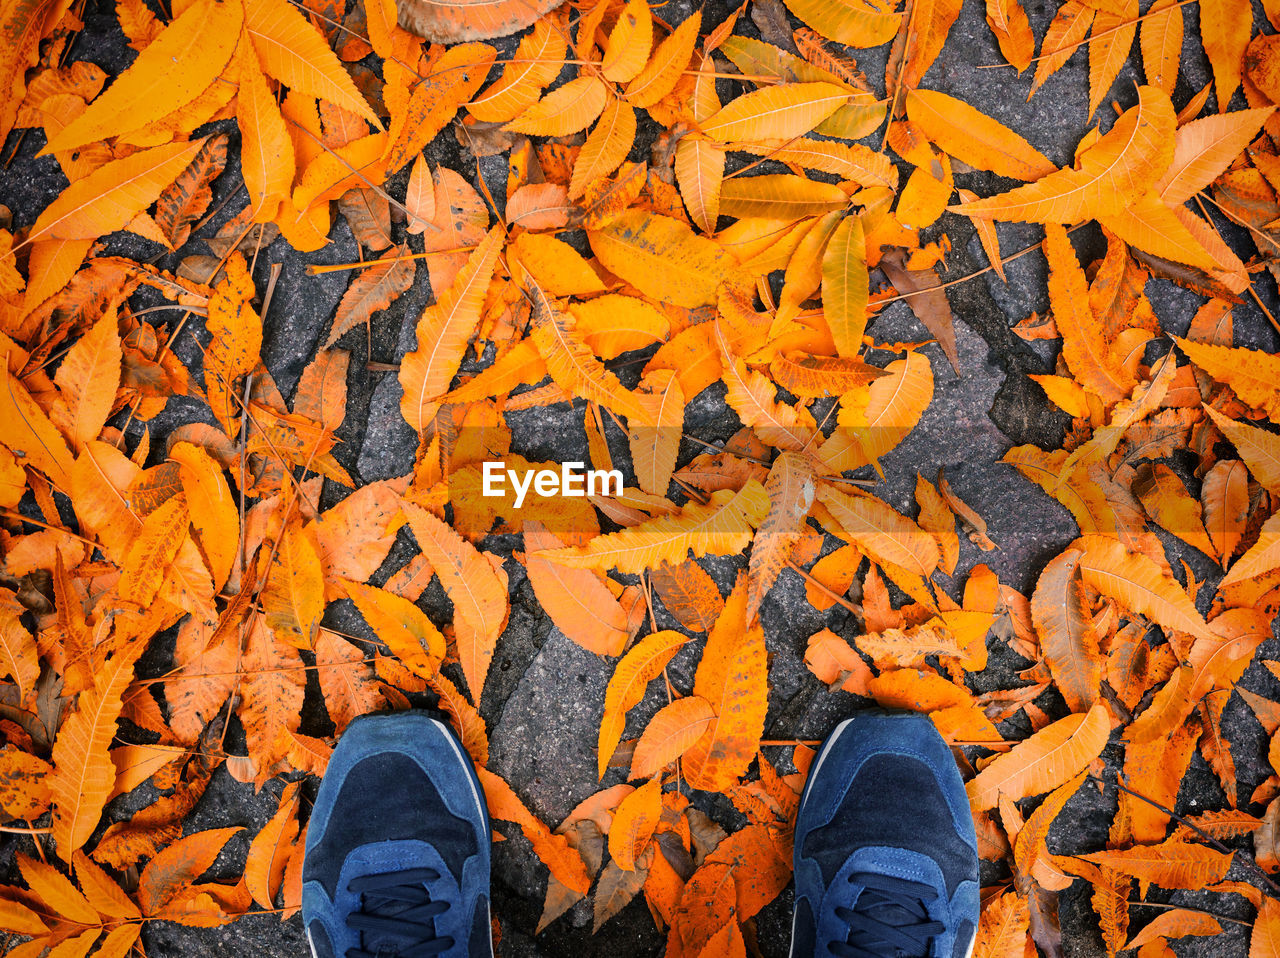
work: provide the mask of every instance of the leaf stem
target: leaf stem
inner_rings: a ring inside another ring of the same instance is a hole
[[[796,572],[817,589],[842,607],[860,617],[864,616],[863,607],[851,602],[842,595],[835,592],[789,558],[786,562],[786,566]]]
[[[346,270],[364,269],[374,266],[399,262],[404,262],[430,258],[434,256],[460,252],[468,252],[475,249],[475,245],[470,245],[403,255],[399,256],[336,264],[312,264],[305,267],[308,275],[319,275]]]
[[[1144,14],[1124,21],[1112,27],[1102,31],[1094,32],[1089,36],[1080,40],[1032,58],[1027,64],[1034,63],[1065,53],[1072,52],[1081,46],[1102,38],[1139,23],[1153,16],[1172,11],[1188,4],[1198,2],[1198,0],[1179,0],[1170,6],[1155,10],[1150,10]],[[1016,68],[1013,64],[1009,63],[979,65],[977,69],[999,69],[1007,67]]]
[[[1147,907],[1168,910],[1183,910],[1207,915],[1222,921],[1226,921],[1248,927],[1253,927],[1253,923],[1245,920],[1236,918],[1205,909],[1197,908],[1185,905],[1167,903],[1143,901],[1127,902],[1128,907]]]
[[[1120,782],[1117,773],[1117,781],[1111,782],[1089,773],[1088,778],[1104,786],[1112,786],[1150,805],[1199,835],[1209,844],[1217,850],[1228,855],[1234,855],[1235,851],[1227,846],[1192,822],[1156,801],[1131,789]],[[1264,883],[1276,894],[1280,896],[1280,886],[1274,882],[1249,854],[1241,852],[1244,859],[1257,873]]]

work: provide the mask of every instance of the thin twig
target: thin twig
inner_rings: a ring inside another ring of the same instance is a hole
[[[344,157],[300,123],[287,116],[283,117],[295,128],[301,131],[327,153],[335,157],[348,171],[352,175],[365,184],[365,188],[369,189],[382,198],[392,206],[401,211],[412,221],[418,218],[402,203],[394,198],[381,187],[367,177]],[[440,228],[428,223],[428,227],[437,232]]]
[[[799,574],[809,583],[829,598],[849,611],[854,613],[860,617],[864,616],[864,611],[862,607],[850,601],[843,596],[831,589],[789,558],[786,562],[786,566]]]
[[[1146,13],[1124,21],[1108,29],[1094,32],[1089,36],[1070,44],[1032,58],[1027,63],[1034,63],[1067,53],[1072,52],[1081,46],[1128,28],[1156,15],[1168,12],[1199,0],[1179,0],[1170,6],[1157,9],[1151,9]],[[1009,67],[1017,69],[1012,63],[979,65],[977,69],[998,69]]]
[[[0,515],[23,522],[29,523],[49,529],[78,540],[94,549],[98,548],[98,543],[83,536],[41,520],[32,518],[10,509],[0,509]]]
[[[1152,799],[1131,789],[1119,781],[1109,782],[1098,776],[1087,774],[1088,778],[1104,786],[1112,786],[1152,806],[1179,823],[1195,832],[1218,851],[1233,856],[1236,852],[1187,819]],[[1258,874],[1266,885],[1276,894],[1280,896],[1280,886],[1274,882],[1249,854],[1242,852],[1242,857]]]
[[[1185,905],[1146,901],[1127,902],[1129,907],[1147,907],[1168,910],[1183,910],[1203,914],[1225,921],[1252,928],[1254,923],[1245,920],[1236,918],[1205,909],[1197,908]]]
[[[431,250],[421,253],[406,254],[398,256],[336,264],[312,264],[307,266],[306,270],[309,275],[319,275],[346,270],[363,269],[378,265],[426,259],[434,256],[473,251],[476,247],[472,245],[438,250]]]

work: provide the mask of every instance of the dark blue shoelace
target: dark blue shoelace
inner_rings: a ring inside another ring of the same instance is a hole
[[[828,950],[838,958],[925,958],[929,953],[929,940],[944,930],[943,923],[929,919],[926,903],[937,897],[937,891],[926,884],[870,873],[861,873],[850,876],[850,881],[864,886],[852,908],[837,906],[834,913],[850,928],[846,940],[828,943]]]
[[[355,878],[348,885],[349,890],[362,896],[360,909],[347,917],[346,925],[361,934],[362,947],[347,949],[346,958],[425,958],[439,954],[453,947],[454,939],[436,935],[434,919],[449,909],[450,902],[432,901],[426,883],[439,879],[439,874],[432,869],[420,868]]]

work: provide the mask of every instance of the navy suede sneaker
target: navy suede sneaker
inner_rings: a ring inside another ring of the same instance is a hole
[[[868,711],[843,722],[830,734],[813,764],[798,810],[794,850],[796,895],[791,954],[794,958],[966,958],[971,953],[979,915],[976,837],[964,785],[949,748],[926,715]]]
[[[302,916],[314,958],[473,958],[493,956],[489,913],[490,827],[483,792],[472,763],[448,726],[421,712],[393,712],[364,716],[352,722],[340,740],[327,767],[308,826],[303,871]]]

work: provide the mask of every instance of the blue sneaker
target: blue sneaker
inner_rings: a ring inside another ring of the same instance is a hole
[[[869,711],[842,722],[829,736],[813,764],[798,810],[794,844],[796,896],[791,954],[795,958],[967,958],[971,953],[979,915],[978,863],[975,832],[963,781],[947,745],[926,715]]]
[[[490,828],[483,792],[472,763],[447,725],[421,712],[391,712],[362,717],[352,722],[338,743],[321,784],[308,827],[303,868],[302,915],[314,958],[422,958],[429,955],[450,958],[493,958],[489,910]]]

